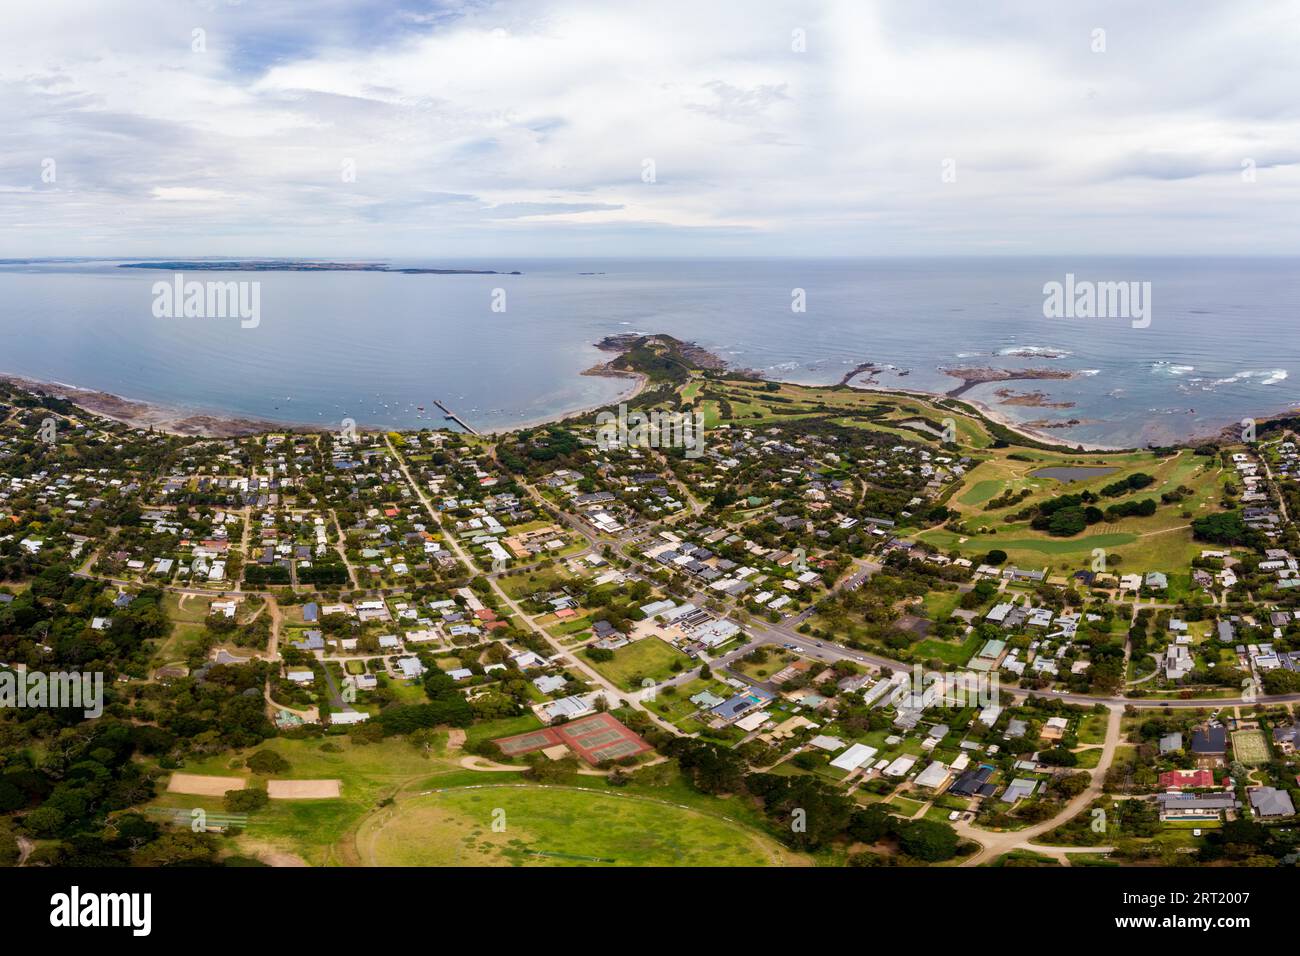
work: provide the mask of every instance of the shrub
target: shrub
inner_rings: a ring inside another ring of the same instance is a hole
[[[247,761],[248,768],[256,774],[265,775],[289,771],[291,764],[280,755],[274,751],[264,749],[256,752]]]

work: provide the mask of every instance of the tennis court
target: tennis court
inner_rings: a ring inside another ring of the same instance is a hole
[[[646,752],[652,749],[649,744],[610,714],[601,713],[563,724],[495,741],[505,754],[513,757],[561,744],[568,747],[586,761],[593,765],[604,760],[616,760]]]
[[[550,730],[539,730],[512,737],[497,739],[495,742],[507,756],[516,756],[545,748],[560,742]]]
[[[1257,766],[1268,763],[1270,759],[1270,752],[1267,740],[1262,731],[1256,730],[1244,730],[1233,733],[1232,738],[1233,753],[1236,760],[1247,766]]]

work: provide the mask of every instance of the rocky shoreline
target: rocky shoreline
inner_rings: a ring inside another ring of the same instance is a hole
[[[193,412],[127,398],[107,392],[59,383],[43,382],[13,375],[0,375],[0,379],[32,393],[48,395],[70,401],[89,412],[137,428],[149,429],[186,437],[231,438],[285,430],[324,432],[333,429],[317,424],[292,423],[247,417],[234,417],[202,412]]]
[[[1003,388],[995,390],[994,394],[999,398],[999,404],[1024,407],[1051,408],[1066,409],[1075,407],[1076,403],[1072,401],[1054,402],[1047,393],[1041,391],[1025,392],[1018,392],[1012,389]]]
[[[978,368],[942,368],[943,374],[962,380],[962,384],[944,393],[947,397],[957,398],[977,385],[994,382],[1045,380],[1067,380],[1075,378],[1077,373],[1067,370],[1045,368],[1027,369],[1007,369],[988,367]]]
[[[594,345],[602,351],[625,354],[643,340],[651,344],[659,344],[670,345],[678,350],[682,356],[701,369],[716,371],[727,371],[728,365],[725,360],[694,342],[678,340],[664,334],[619,333],[607,336]]]

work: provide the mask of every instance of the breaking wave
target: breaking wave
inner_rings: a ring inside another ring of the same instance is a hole
[[[1059,348],[1042,346],[1013,346],[999,350],[997,354],[1001,356],[1054,359],[1068,356],[1073,354],[1071,351]]]

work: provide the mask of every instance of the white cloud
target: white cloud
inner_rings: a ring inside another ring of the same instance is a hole
[[[0,159],[0,254],[199,254],[213,251],[289,255],[520,255],[598,249],[605,254],[832,254],[1293,252],[1300,237],[1300,126],[1296,122],[1296,8],[1280,0],[1239,7],[1103,2],[1080,8],[1007,2],[902,4],[748,2],[617,5],[571,0],[466,5],[325,2],[281,5],[142,1],[129,7],[59,0],[35,6],[0,36],[0,121],[9,147]],[[1106,29],[1106,52],[1089,48],[1096,27]],[[54,183],[40,177],[47,156],[59,163]],[[1255,182],[1242,180],[1242,159],[1255,162]],[[791,49],[795,29],[806,34],[806,52]],[[204,29],[204,51],[193,51],[193,30]],[[955,182],[941,179],[944,160],[953,160]],[[654,162],[655,183],[642,181],[646,159]]]
[[[159,200],[181,202],[213,202],[227,200],[231,198],[228,194],[217,190],[194,187],[176,187],[156,187],[153,191],[153,197]]]

